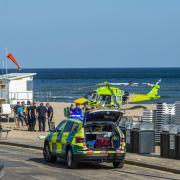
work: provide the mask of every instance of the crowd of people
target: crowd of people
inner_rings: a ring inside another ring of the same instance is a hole
[[[46,128],[46,122],[48,122],[49,129],[51,129],[50,125],[53,120],[53,107],[48,103],[47,102],[45,106],[43,103],[41,103],[37,106],[35,102],[33,102],[27,101],[27,103],[26,105],[24,101],[22,102],[17,102],[17,104],[13,108],[16,121],[16,124],[18,128],[26,126],[27,128],[28,126],[28,131],[36,131],[36,124],[38,121],[38,129],[41,133],[41,131],[45,132]],[[70,110],[69,115],[78,115],[82,116],[84,112],[91,110],[94,107],[90,107],[86,104],[81,108],[79,104],[71,104],[70,108],[68,109]]]
[[[17,105],[14,107],[14,111],[15,117],[17,124],[18,127],[23,126],[21,127],[27,126],[29,131],[36,131],[35,126],[36,128],[36,122],[38,119],[38,123],[39,131],[45,131],[46,129],[46,120],[48,120],[48,125],[50,130],[50,123],[52,122],[53,118],[53,107],[48,103],[47,102],[45,106],[42,102],[38,107],[35,102],[32,102],[28,101],[26,105],[24,101],[22,102],[17,102]]]

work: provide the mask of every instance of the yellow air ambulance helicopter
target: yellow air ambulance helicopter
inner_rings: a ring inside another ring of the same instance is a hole
[[[158,94],[158,90],[160,89],[160,85],[158,84],[162,81],[160,79],[156,84],[146,83],[111,83],[107,82],[99,84],[98,83],[98,88],[95,90],[86,94],[85,96],[74,100],[74,103],[79,104],[83,104],[88,103],[88,105],[93,106],[103,105],[110,106],[120,106],[124,104],[130,103],[134,103],[139,102],[153,100],[160,98],[160,97]],[[122,90],[121,88],[127,86],[141,86],[139,85],[144,85],[152,87],[152,89],[146,94],[129,94],[129,93]]]

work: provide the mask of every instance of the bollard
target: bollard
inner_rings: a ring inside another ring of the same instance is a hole
[[[180,159],[180,134],[179,132],[176,136],[177,150],[177,159]]]
[[[176,159],[177,153],[176,137],[176,134],[171,134],[170,132],[169,137],[169,148],[168,152],[169,152],[168,156],[169,158],[173,158]]]
[[[169,132],[161,132],[160,141],[160,156],[162,157],[166,157],[166,159],[169,155]]]

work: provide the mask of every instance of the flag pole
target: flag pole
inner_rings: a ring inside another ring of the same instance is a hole
[[[6,47],[6,75],[8,72],[8,68],[7,61],[7,57],[8,49]]]
[[[3,78],[4,66],[4,58],[2,58],[2,69],[1,74],[2,72],[2,76]]]

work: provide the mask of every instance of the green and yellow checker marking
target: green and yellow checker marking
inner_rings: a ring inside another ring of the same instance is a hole
[[[65,121],[69,121],[74,122],[71,132],[54,132],[49,133],[48,137],[47,137],[50,147],[50,152],[55,153],[64,154],[65,152],[65,148],[67,144],[70,144],[72,147],[74,152],[76,152],[80,149],[83,149],[84,144],[82,143],[78,143],[78,145],[75,141],[75,137],[84,137],[84,135],[83,131],[79,130],[82,128],[82,122],[80,120],[72,119],[68,119]],[[75,130],[77,131],[73,131],[73,129]]]

